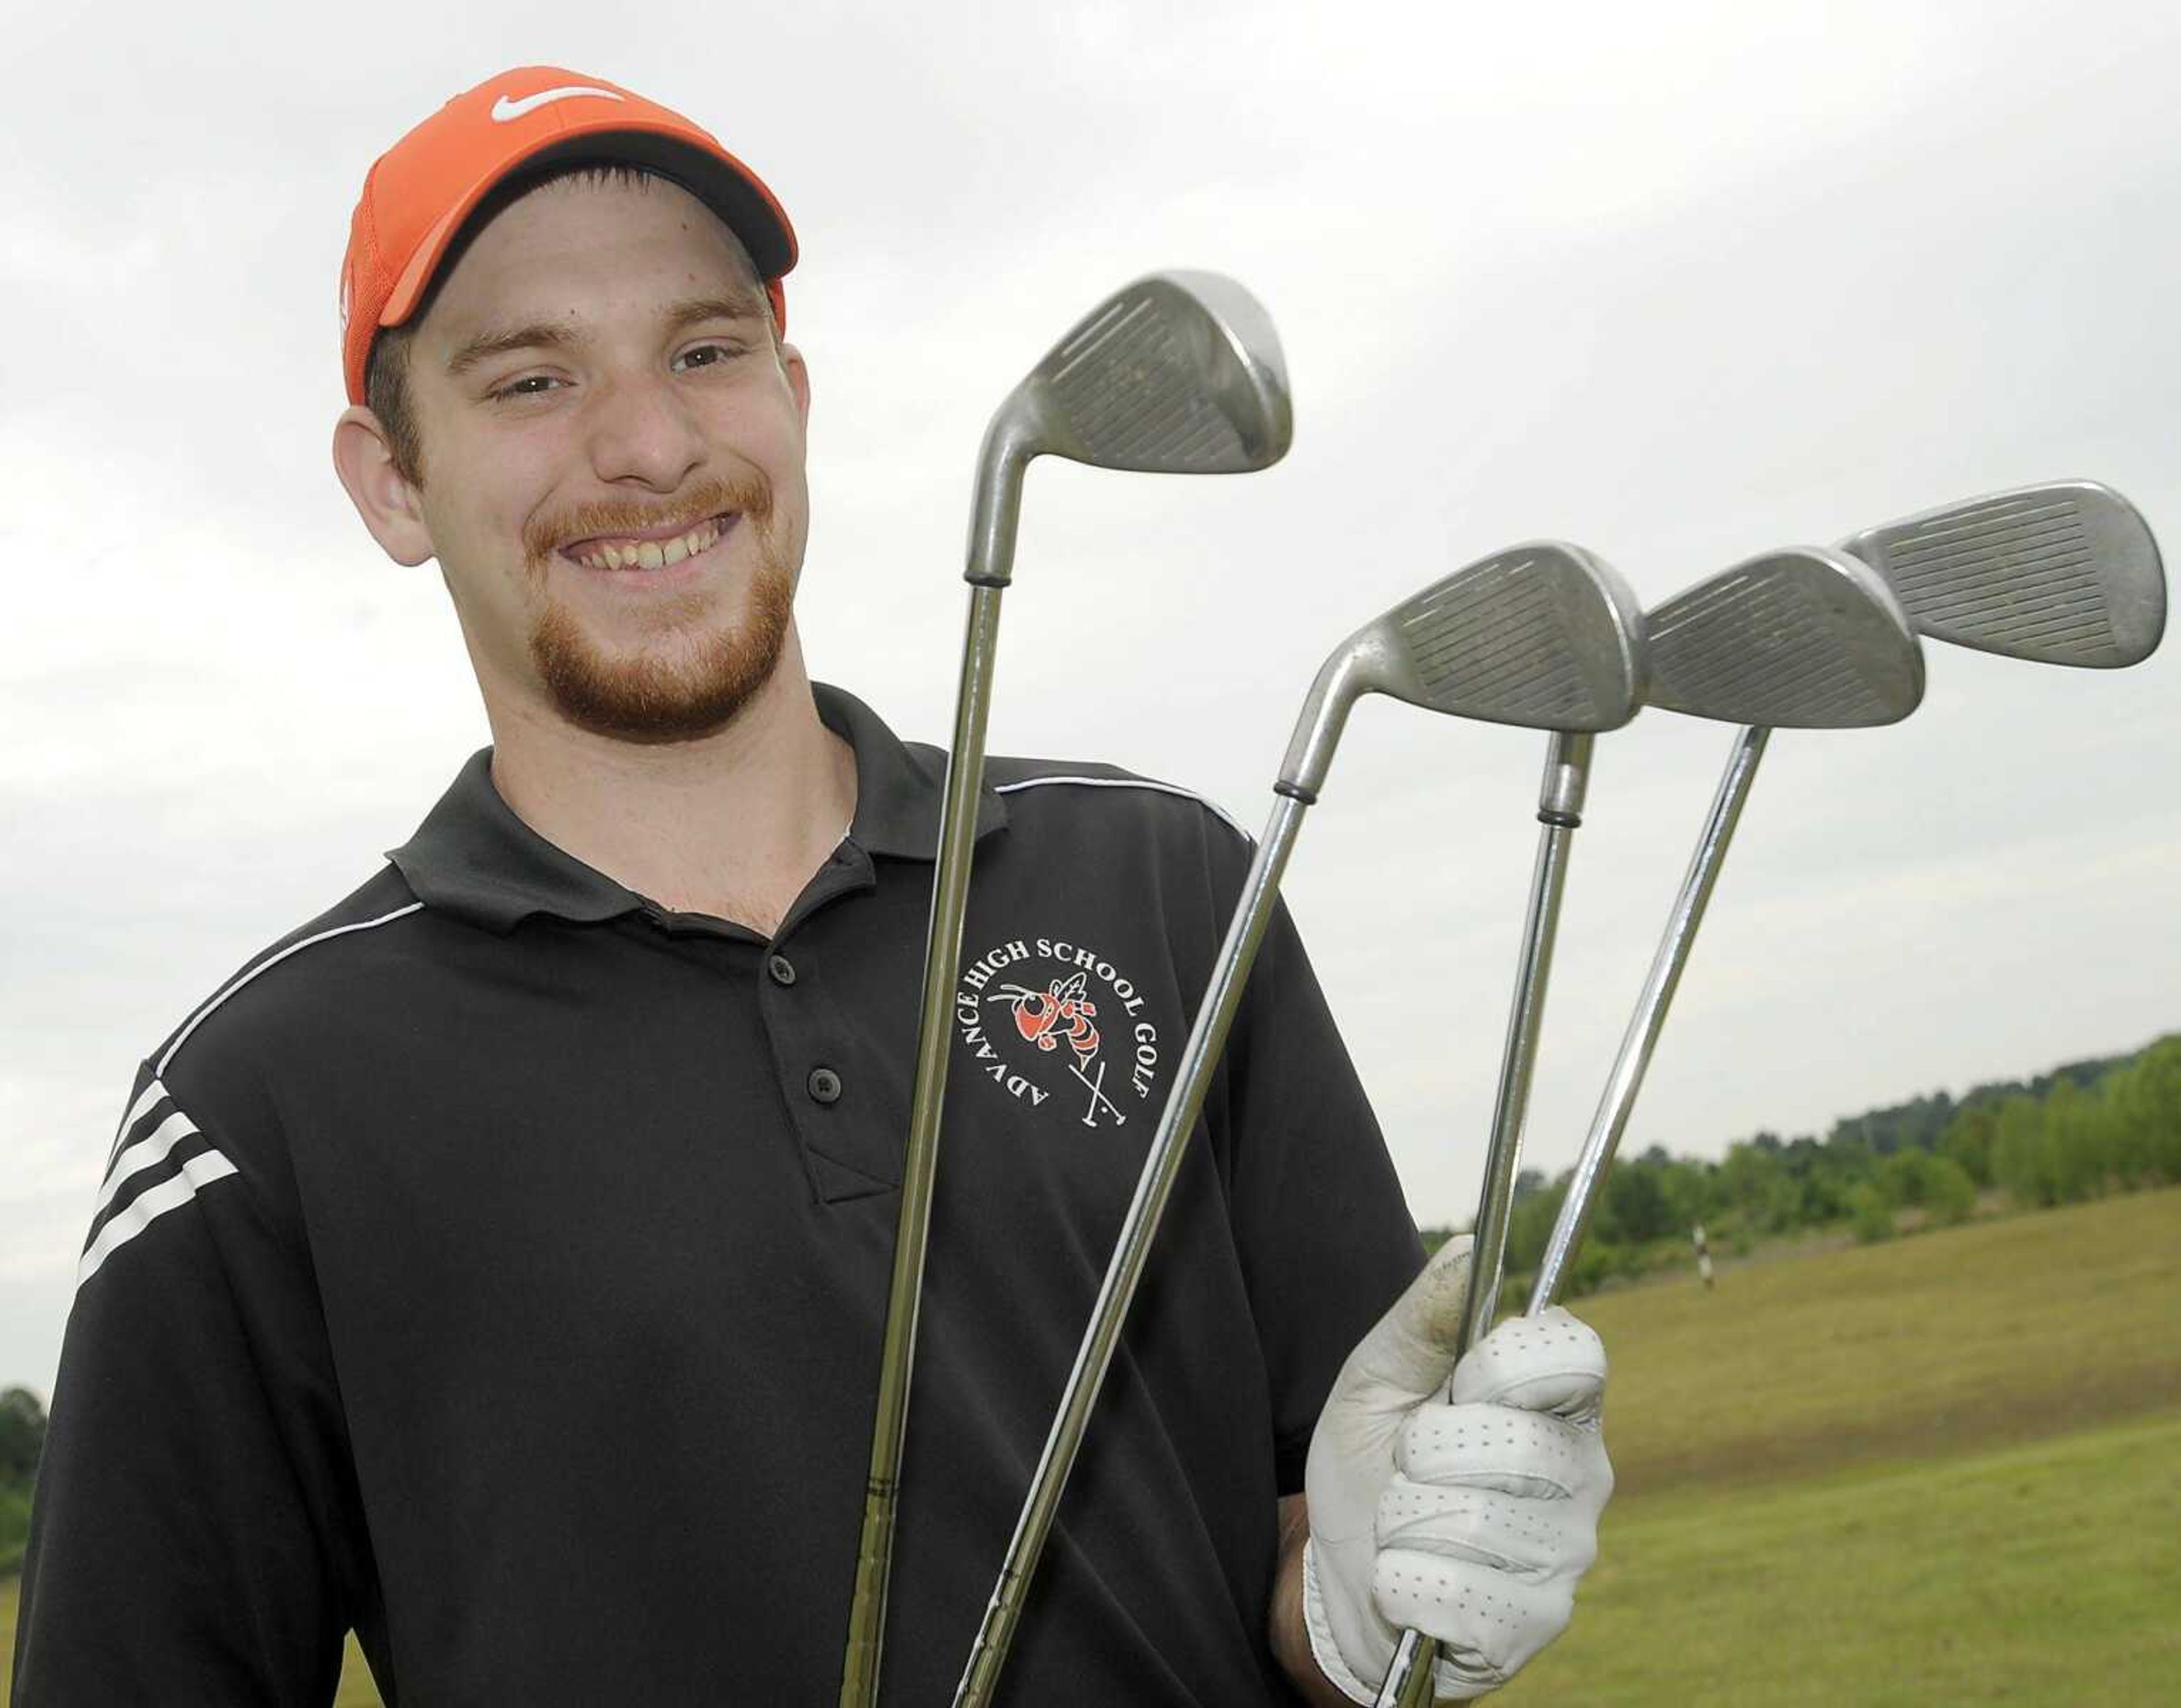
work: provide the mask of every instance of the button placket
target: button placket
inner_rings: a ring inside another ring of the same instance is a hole
[[[887,1062],[871,1058],[867,1006],[859,1000],[858,942],[849,920],[835,916],[834,905],[867,896],[875,887],[868,862],[859,856],[849,865],[824,870],[745,972],[770,1044],[784,1116],[803,1152],[818,1201],[828,1205],[848,1203],[896,1188],[899,1176],[898,1140],[885,1113],[892,1096]]]
[[[845,1088],[840,1073],[830,1066],[820,1065],[814,1067],[806,1077],[805,1089],[813,1101],[822,1106],[830,1106],[838,1102]],[[799,976],[792,961],[776,950],[767,955],[765,964],[767,974],[774,984],[784,989],[794,986]]]

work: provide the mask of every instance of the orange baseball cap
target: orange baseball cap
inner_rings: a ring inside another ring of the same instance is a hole
[[[555,67],[527,67],[505,72],[455,97],[408,133],[373,164],[354,213],[340,286],[343,366],[349,400],[362,404],[370,345],[378,329],[402,324],[416,311],[450,245],[486,194],[512,172],[578,160],[623,161],[658,171],[706,202],[743,244],[764,282],[776,322],[785,330],[783,276],[797,262],[797,241],[786,214],[767,186],[710,134],[681,115],[608,82]]]

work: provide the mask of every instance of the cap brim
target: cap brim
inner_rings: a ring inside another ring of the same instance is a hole
[[[511,175],[578,160],[624,161],[653,169],[685,188],[714,211],[743,244],[763,281],[774,281],[794,267],[798,255],[796,239],[784,212],[755,175],[732,157],[674,129],[619,115],[590,125],[571,127],[528,149],[515,151],[469,186],[413,251],[378,317],[378,327],[400,326],[412,315],[449,250],[486,196]]]

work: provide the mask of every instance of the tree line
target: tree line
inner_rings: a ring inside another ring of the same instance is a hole
[[[47,1414],[35,1393],[19,1386],[0,1390],[0,1576],[19,1569],[28,1535],[31,1488],[43,1447]]]
[[[1957,1100],[1944,1091],[1836,1121],[1824,1138],[1760,1132],[1734,1143],[1719,1161],[1670,1156],[1661,1145],[1616,1161],[1607,1176],[1566,1290],[1571,1296],[1688,1261],[1692,1230],[1702,1226],[1714,1251],[1745,1253],[1760,1239],[1843,1226],[1864,1242],[1967,1220],[1984,1201],[2035,1209],[2181,1182],[2181,1034],[2172,1034],[2134,1054],[2064,1065],[2032,1080],[1980,1084]],[[1526,1169],[1517,1180],[1507,1240],[1508,1300],[1519,1302],[1538,1267],[1570,1181]],[[1451,1230],[1429,1230],[1426,1240],[1434,1245]]]

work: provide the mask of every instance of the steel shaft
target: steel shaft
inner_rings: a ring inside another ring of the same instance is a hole
[[[927,937],[910,1128],[904,1149],[902,1187],[864,1511],[839,1701],[842,1708],[870,1708],[876,1700],[899,1483],[949,1051],[949,1011],[963,933],[1004,579],[973,585],[944,798]]]
[[[1633,1108],[1669,1009],[1764,752],[1770,730],[1753,725],[1738,734],[1703,830],[1579,1156],[1566,1196],[1554,1224],[1527,1313],[1533,1317],[1559,1301],[1595,1206],[1596,1199]]]
[[[1582,821],[1593,736],[1554,733],[1549,746],[1538,811],[1541,829],[1473,1235],[1469,1282],[1454,1349],[1457,1358],[1488,1331],[1494,1317],[1504,1272],[1509,1216],[1573,833]],[[1436,1640],[1416,1631],[1405,1631],[1376,1700],[1376,1708],[1405,1708],[1431,1701]]]
[[[1549,744],[1538,813],[1541,826],[1526,924],[1505,1039],[1487,1157],[1473,1231],[1470,1281],[1457,1340],[1457,1355],[1483,1336],[1493,1322],[1503,1275],[1509,1215],[1574,830],[1580,825],[1593,739],[1590,735],[1554,735]]]

